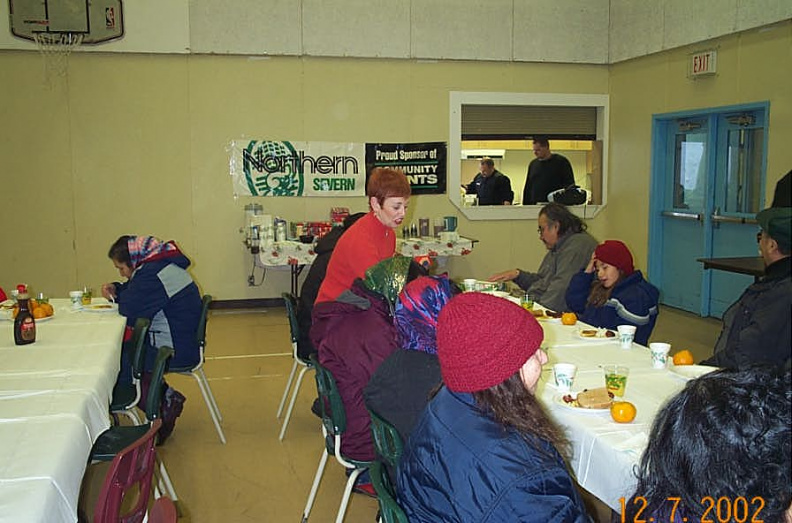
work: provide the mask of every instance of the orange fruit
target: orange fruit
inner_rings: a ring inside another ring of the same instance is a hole
[[[689,350],[683,350],[676,353],[673,357],[673,361],[674,365],[692,365],[694,362],[694,358],[692,354]]]
[[[12,312],[12,318],[15,319],[16,319],[17,316],[19,311],[19,307],[18,305],[14,305]]]
[[[28,308],[31,312],[40,306],[39,305],[37,301],[31,297],[28,301]]]
[[[43,307],[38,307],[32,311],[32,314],[35,319],[39,319],[47,317],[46,311],[45,311]]]
[[[613,420],[619,423],[629,423],[634,420],[637,412],[635,405],[629,402],[623,401],[614,401],[611,405],[610,412]]]
[[[577,321],[577,317],[575,313],[569,312],[564,312],[561,317],[561,321],[563,325],[575,325]]]

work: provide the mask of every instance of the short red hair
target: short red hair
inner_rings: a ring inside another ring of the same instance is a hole
[[[398,169],[380,167],[372,170],[367,185],[367,196],[376,198],[379,204],[382,205],[385,199],[391,197],[400,197],[409,198],[411,194],[411,190],[409,182],[403,172]]]

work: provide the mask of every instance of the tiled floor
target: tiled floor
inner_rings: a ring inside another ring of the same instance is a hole
[[[184,516],[180,521],[199,523],[216,522],[299,522],[322,449],[319,421],[308,411],[316,390],[312,372],[306,375],[284,442],[277,441],[280,424],[275,415],[292,362],[287,320],[284,308],[235,312],[213,311],[209,318],[206,372],[224,418],[223,425],[228,443],[221,445],[195,380],[180,376],[168,377],[168,381],[189,398],[172,438],[159,450],[176,488]],[[673,349],[690,348],[698,360],[710,355],[721,322],[670,309],[663,309],[651,340],[672,342]],[[342,467],[330,460],[309,520],[316,522],[334,522],[345,480]],[[376,500],[353,494],[345,519],[346,523],[373,522],[377,511]]]

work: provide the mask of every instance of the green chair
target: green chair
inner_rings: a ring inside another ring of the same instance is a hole
[[[340,455],[342,436],[346,429],[346,419],[344,406],[334,378],[331,372],[319,364],[316,355],[311,355],[311,362],[316,370],[315,376],[321,413],[323,438],[325,443],[325,447],[322,454],[303,514],[302,523],[307,522],[329,455],[333,455],[340,464],[351,471],[348,477],[339,509],[335,522],[342,523],[353,487],[359,475],[369,468],[373,462],[353,460]]]
[[[397,430],[389,423],[374,412],[370,410],[372,436],[376,452],[383,463],[379,462],[373,463],[369,469],[373,485],[379,502],[381,519],[385,523],[408,523],[407,517],[403,510],[396,501],[396,492],[392,482],[389,470],[395,471],[403,451],[403,443]]]
[[[297,352],[297,343],[299,336],[299,325],[296,313],[297,303],[295,297],[290,293],[282,293],[289,321],[292,347],[293,365],[275,418],[280,418],[288,394],[294,381],[294,387],[286,414],[284,418],[279,436],[279,440],[283,440],[303,378],[308,371],[314,369],[311,362],[300,357]],[[295,374],[298,366],[303,366],[295,383],[294,380]]]
[[[202,309],[196,334],[196,339],[200,348],[200,358],[198,364],[192,367],[178,368],[171,367],[168,372],[195,377],[217,432],[222,443],[226,444],[226,438],[223,430],[220,424],[223,418],[204,372],[203,367],[205,359],[206,331],[209,307],[212,301],[212,295],[204,295],[202,299]]]
[[[144,411],[146,415],[147,422],[140,425],[124,426],[114,426],[101,433],[93,445],[89,458],[89,462],[103,462],[112,461],[117,454],[144,436],[150,428],[154,420],[159,419],[163,392],[164,375],[169,361],[175,351],[169,347],[160,347],[153,368]],[[175,491],[163,463],[157,458],[160,477],[164,486],[162,490],[166,490],[172,499],[177,500]]]
[[[118,414],[126,415],[136,425],[140,425],[141,421],[135,410],[141,397],[141,380],[143,374],[146,354],[145,341],[151,321],[146,318],[136,318],[132,337],[125,348],[132,356],[131,364],[133,382],[126,384],[118,384],[114,387],[110,407],[110,411],[118,425]]]

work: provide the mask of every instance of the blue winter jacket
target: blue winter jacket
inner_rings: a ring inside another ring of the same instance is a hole
[[[444,387],[428,405],[407,443],[398,470],[398,499],[412,523],[449,523],[505,522],[538,523],[583,523],[588,521],[583,503],[561,457],[550,444],[541,441],[542,452],[532,446],[516,431],[504,427],[482,412],[469,393],[453,393]]]
[[[200,361],[200,350],[196,338],[196,333],[202,306],[199,289],[186,269],[191,263],[184,255],[179,253],[173,256],[143,263],[134,271],[130,279],[124,283],[115,283],[119,313],[127,318],[127,325],[133,328],[136,318],[148,318],[151,322],[147,346],[146,370],[151,370],[156,356],[156,348],[163,346],[173,347],[175,353],[170,363],[170,369],[192,368]]]
[[[619,325],[633,325],[637,327],[634,341],[645,346],[657,320],[659,293],[658,289],[644,279],[640,271],[636,271],[616,284],[609,299],[603,306],[597,307],[586,304],[596,272],[588,273],[582,271],[573,276],[566,293],[566,300],[570,310],[576,313],[581,321],[600,328],[615,329]]]

